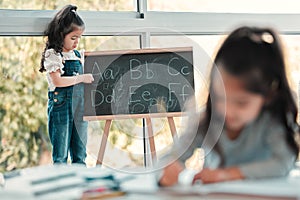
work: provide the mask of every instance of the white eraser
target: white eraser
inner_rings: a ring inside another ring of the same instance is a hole
[[[178,179],[178,183],[181,185],[192,185],[193,180],[195,175],[197,172],[196,170],[186,169],[184,169],[179,175]]]

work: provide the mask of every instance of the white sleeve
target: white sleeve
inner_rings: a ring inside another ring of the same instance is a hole
[[[62,58],[60,54],[54,51],[54,49],[48,49],[47,51],[46,49],[45,56],[44,65],[47,73],[56,72],[54,71],[60,70],[61,74],[65,73],[64,72],[63,70],[64,66],[62,60]]]

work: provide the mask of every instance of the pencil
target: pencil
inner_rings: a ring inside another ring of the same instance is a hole
[[[125,195],[126,193],[122,191],[103,191],[105,192],[88,193],[84,193],[81,198],[81,200],[98,200],[110,198],[114,197],[121,196]]]

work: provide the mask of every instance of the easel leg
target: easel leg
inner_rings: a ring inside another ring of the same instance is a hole
[[[97,163],[96,161],[97,166],[99,164],[101,165],[103,161],[104,154],[106,146],[109,133],[110,128],[112,121],[113,120],[106,120],[104,128],[103,136],[102,137],[101,144],[98,154]]]
[[[173,117],[168,117],[168,121],[170,129],[173,139],[173,140],[177,140],[178,138],[175,124],[174,119]]]
[[[141,119],[143,120],[143,141],[144,155],[144,166],[147,167],[147,148],[146,144],[147,146],[146,141],[146,133],[145,129],[146,125],[145,118]]]
[[[156,152],[155,144],[154,139],[153,132],[152,123],[150,118],[146,118],[147,129],[148,131],[149,142],[150,146],[151,156],[153,163],[157,161]]]

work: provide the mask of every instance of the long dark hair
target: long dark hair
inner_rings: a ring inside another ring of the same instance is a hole
[[[232,32],[225,40],[216,55],[211,75],[211,80],[216,76],[217,69],[221,68],[230,74],[234,76],[240,77],[243,82],[246,89],[251,92],[264,96],[267,100],[267,102],[263,109],[267,110],[281,122],[282,122],[286,129],[286,137],[289,144],[297,156],[299,152],[299,148],[295,139],[296,135],[299,134],[299,127],[297,121],[297,107],[287,80],[285,63],[281,45],[277,34],[272,28],[244,27],[240,27]],[[213,92],[212,85],[213,81],[211,81],[206,110],[206,114],[203,120],[200,124],[201,132],[202,133],[206,134],[212,117],[213,107]],[[217,143],[215,149],[221,156],[222,159],[222,153]]]
[[[85,26],[85,25],[81,17],[78,15],[77,11],[77,7],[73,5],[67,5],[61,9],[54,17],[50,22],[44,32],[44,36],[48,37],[47,38],[46,45],[44,50],[42,54],[42,57],[39,71],[42,72],[46,71],[45,66],[44,68],[45,54],[46,50],[52,48],[58,53],[62,52],[64,39],[66,35],[73,31],[77,29],[80,29],[84,30]]]

